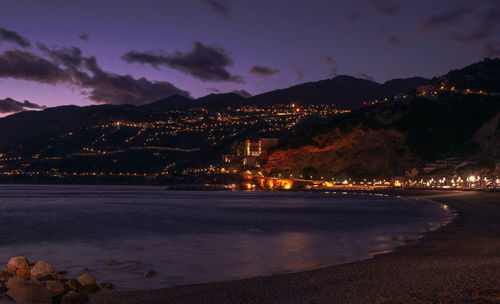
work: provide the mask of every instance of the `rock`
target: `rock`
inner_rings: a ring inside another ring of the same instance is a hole
[[[88,296],[89,294],[94,292],[98,290],[98,286],[93,284],[89,284],[82,286],[78,289],[78,293],[80,293],[84,298]]]
[[[20,280],[10,285],[7,294],[10,297],[15,301],[19,303],[51,303],[51,296],[48,290],[40,283],[35,281],[29,280]]]
[[[34,280],[37,280],[41,282],[54,280],[58,280],[59,279],[56,274],[47,274],[49,275],[37,276],[32,276],[33,281]]]
[[[58,281],[52,280],[54,281],[47,281],[45,282],[45,286],[53,298],[61,295],[65,292],[65,287]]]
[[[93,285],[97,286],[97,282],[96,281],[93,277],[88,274],[83,274],[77,278],[77,280],[82,286],[89,285]]]
[[[107,266],[114,267],[119,265],[113,260],[113,259],[109,259],[106,263]]]
[[[3,270],[4,271],[0,271],[0,281],[7,282],[13,275],[13,274],[7,271]]]
[[[18,270],[17,268],[16,275],[28,277],[30,273],[29,270],[22,266]]]
[[[158,274],[154,271],[149,271],[147,272],[143,275],[147,278],[151,278],[157,275]]]
[[[26,257],[22,256],[18,256],[10,259],[7,265],[8,272],[15,273],[19,268],[24,267],[25,269],[29,269],[29,263]]]
[[[84,301],[84,297],[80,294],[74,291],[70,291],[65,295],[64,295],[61,301],[61,304],[82,304]]]
[[[13,303],[12,299],[6,295],[4,294],[0,294],[0,303],[4,304],[7,303]]]
[[[5,292],[7,289],[4,282],[2,281],[0,281],[0,293]]]
[[[98,286],[101,291],[111,291],[114,287],[115,286],[111,283],[100,283]]]
[[[69,289],[75,291],[76,291],[82,286],[78,281],[74,279],[70,279],[65,283],[68,288]]]
[[[25,281],[29,279],[28,278],[23,276],[14,276],[10,278],[5,285],[6,285],[7,288],[11,288],[11,287],[19,282]]]
[[[55,273],[55,271],[54,267],[46,262],[41,260],[41,261],[36,262],[36,263],[33,267],[30,272],[31,276],[41,276]]]
[[[60,271],[56,273],[59,275],[60,275],[64,276],[68,274],[68,271]]]

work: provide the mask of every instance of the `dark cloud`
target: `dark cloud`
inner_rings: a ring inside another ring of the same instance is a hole
[[[402,43],[401,39],[395,35],[390,35],[388,38],[388,42],[393,45],[398,45]]]
[[[497,34],[496,30],[500,24],[500,5],[491,2],[492,5],[487,7],[473,6],[463,6],[444,12],[430,16],[420,22],[419,27],[421,31],[444,33],[451,41],[469,45],[475,45],[479,47],[483,56],[498,56],[497,47],[500,42]]]
[[[304,79],[305,75],[305,71],[302,69],[298,69],[296,70],[297,76],[297,80],[299,80],[299,81]]]
[[[78,35],[79,38],[84,41],[89,41],[90,37],[90,35],[86,33],[82,33]]]
[[[70,48],[49,48],[42,44],[37,44],[42,51],[51,61],[29,52],[15,50],[7,51],[0,55],[0,77],[28,80],[44,83],[55,84],[60,82],[74,85],[92,100],[99,103],[125,104],[144,104],[173,95],[190,96],[189,92],[182,90],[167,82],[159,81],[151,81],[145,78],[137,79],[129,75],[120,75],[103,71],[98,64],[95,57],[83,57],[80,49],[74,47]]]
[[[359,13],[354,13],[348,16],[348,18],[351,22],[352,20],[353,22],[358,20],[361,19],[362,15],[362,14],[358,12]]]
[[[482,55],[485,57],[496,57],[500,58],[500,41],[489,41],[484,44],[482,50]]]
[[[433,31],[439,29],[448,28],[453,27],[459,24],[465,16],[471,13],[475,9],[470,7],[459,7],[449,11],[444,12],[435,14],[426,18],[420,22],[419,27],[422,30],[426,30]]]
[[[47,106],[43,106],[27,101],[21,102],[14,100],[10,98],[5,98],[7,99],[0,100],[0,113],[4,114],[7,113],[16,113],[28,110],[39,110],[47,108],[45,107]]]
[[[330,56],[325,56],[321,57],[321,59],[322,61],[330,65],[329,72],[330,73],[328,73],[330,77],[334,77],[338,75],[338,68],[337,61]]]
[[[151,51],[147,52],[129,51],[121,58],[129,63],[137,62],[143,64],[149,64],[154,67],[164,66],[181,71],[203,81],[226,82],[244,82],[241,76],[231,75],[227,68],[233,66],[233,61],[227,52],[221,48],[213,46],[206,46],[198,41],[194,41],[191,50],[184,52],[176,51],[172,54],[164,54]]]
[[[87,88],[91,90],[88,93],[89,98],[96,102],[102,103],[121,104],[136,104],[134,105],[146,104],[156,100],[174,95],[179,95],[189,97],[189,92],[181,90],[169,82],[157,81],[151,81],[145,78],[136,79],[130,75],[120,75],[106,72],[101,69],[97,63],[95,57],[84,58],[84,66],[91,74],[91,76],[78,70],[74,75],[75,81],[82,88]]]
[[[401,9],[405,6],[405,1],[385,0],[370,0],[368,2],[372,9],[377,13],[385,15],[392,16],[398,14]]]
[[[354,75],[355,77],[363,79],[368,80],[375,82],[376,81],[374,77],[369,75],[365,73],[359,72],[360,71],[354,73]]]
[[[262,66],[253,66],[249,71],[250,74],[260,77],[265,78],[269,77],[276,74],[280,73],[279,69],[273,69],[268,67]]]
[[[221,0],[200,0],[201,3],[209,7],[214,11],[222,15],[227,16],[229,15],[229,8],[226,2]]]
[[[8,30],[2,27],[0,27],[0,44],[2,41],[6,41],[14,43],[22,47],[23,48],[27,48],[31,46],[31,44],[29,40],[23,37],[16,32]]]
[[[248,98],[252,96],[252,94],[251,94],[245,90],[241,89],[239,90],[233,90],[232,93],[234,93],[246,98]]]
[[[67,82],[71,80],[71,75],[54,63],[38,56],[30,52],[17,50],[8,50],[1,54],[0,55],[0,78],[10,78],[28,80],[44,83],[53,84],[60,82]]]
[[[216,94],[218,94],[222,92],[218,89],[213,87],[209,88],[206,88],[206,90]]]
[[[38,48],[47,56],[52,59],[53,62],[59,65],[60,64],[64,65],[65,67],[75,69],[81,67],[84,60],[82,53],[80,49],[76,47],[64,48],[49,48],[45,45],[41,43],[37,43]]]

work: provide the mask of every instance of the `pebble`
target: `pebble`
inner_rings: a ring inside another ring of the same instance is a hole
[[[14,283],[9,285],[9,288],[7,292],[7,295],[17,302],[20,303],[51,303],[51,295],[48,289],[42,284],[38,282],[31,280],[19,280]]]
[[[53,298],[61,295],[65,292],[65,287],[59,281],[53,280],[51,281],[47,281],[45,282],[45,286]]]
[[[111,283],[100,283],[98,286],[101,291],[109,291],[113,289],[114,287],[115,286]]]
[[[55,272],[55,270],[53,266],[46,262],[42,260],[37,262],[36,262],[32,269],[31,268],[30,275],[33,276],[42,276],[52,274],[56,273]]]
[[[88,274],[83,274],[77,278],[77,280],[82,286],[91,285],[96,285],[97,287],[97,283],[96,281],[93,277]]]
[[[157,275],[158,274],[154,271],[149,271],[147,272],[143,275],[147,278],[151,278]]]
[[[80,304],[84,303],[84,297],[80,294],[77,292],[73,291],[69,291],[66,295],[64,295],[61,301],[61,304]]]
[[[10,273],[15,273],[19,268],[23,267],[26,269],[30,268],[29,267],[29,263],[26,257],[22,256],[18,256],[10,259],[7,265],[7,271],[12,272]]]

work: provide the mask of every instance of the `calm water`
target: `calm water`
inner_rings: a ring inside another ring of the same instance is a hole
[[[315,193],[253,192],[180,192],[166,191],[159,187],[106,186],[16,185],[0,185],[0,263],[4,266],[10,256],[23,255],[34,261],[41,259],[53,264],[58,271],[67,269],[72,277],[82,274],[85,268],[100,281],[112,282],[121,290],[149,289],[189,283],[216,281],[295,271],[369,258],[374,254],[387,251],[424,231],[435,228],[449,220],[450,215],[438,204],[421,201],[369,195],[350,195]],[[159,274],[149,280],[142,275],[152,269]],[[111,258],[119,264],[112,268],[105,263]]]

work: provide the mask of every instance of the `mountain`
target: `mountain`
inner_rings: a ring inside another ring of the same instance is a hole
[[[461,69],[452,70],[444,76],[433,79],[433,83],[438,86],[440,82],[445,82],[448,86],[452,86],[460,90],[464,90],[468,89],[476,91],[483,90],[487,92],[494,93],[500,92],[500,59],[498,58],[493,59],[487,58],[482,61],[475,63]]]
[[[355,78],[350,76],[338,76],[332,79],[306,83],[290,87],[291,88],[277,90],[265,93],[252,97],[247,100],[247,104],[288,104],[292,103],[303,104],[335,104],[347,108],[358,108],[366,101],[387,98],[403,93],[409,92],[416,87],[430,83],[430,80],[424,78],[416,77],[404,79],[394,79],[381,84],[368,80]]]
[[[198,105],[197,101],[187,97],[179,95],[175,95],[147,104],[137,107],[143,111],[156,111],[164,109],[186,108],[193,107]]]
[[[236,93],[224,93],[222,94],[212,94],[199,98],[196,100],[199,104],[205,107],[214,108],[223,108],[229,106],[240,106],[246,104],[247,100],[248,99]]]
[[[267,156],[263,169],[270,174],[304,176],[316,178],[348,177],[375,178],[404,175],[407,170],[414,168],[422,168],[427,164],[440,160],[455,159],[465,162],[486,162],[493,163],[500,158],[500,97],[498,93],[500,84],[500,59],[488,59],[458,70],[454,70],[440,77],[434,78],[428,94],[408,95],[406,97],[357,109],[347,115],[334,119],[327,124],[304,124],[293,131],[290,136],[282,140],[281,146]],[[383,84],[388,90],[402,87],[398,79]]]

